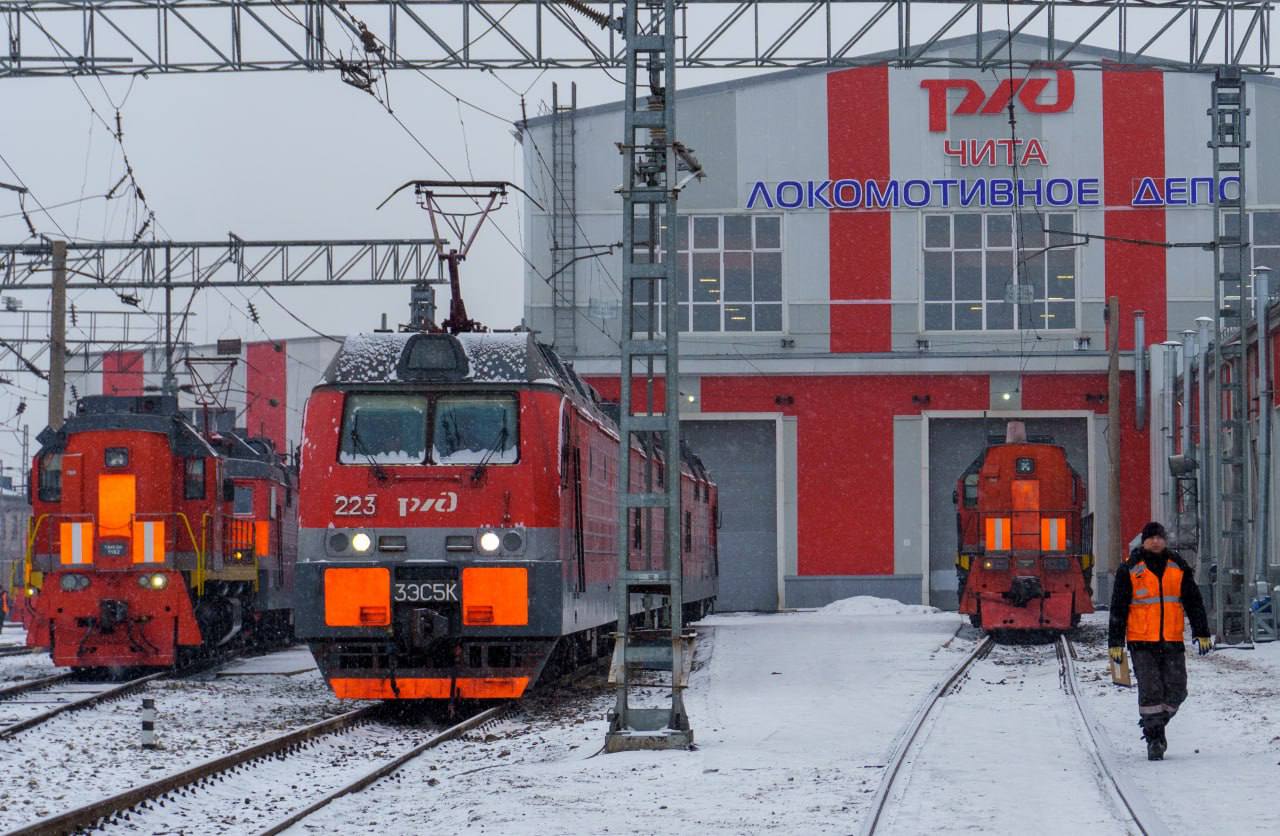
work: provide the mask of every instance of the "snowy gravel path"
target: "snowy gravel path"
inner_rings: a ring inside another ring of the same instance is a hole
[[[1086,617],[1092,640],[1079,646],[1082,693],[1113,742],[1117,764],[1137,787],[1158,804],[1161,817],[1172,832],[1186,832],[1206,826],[1208,831],[1235,834],[1280,834],[1280,807],[1273,802],[1280,783],[1280,643],[1261,644],[1252,650],[1217,650],[1202,658],[1188,648],[1189,697],[1167,729],[1169,748],[1161,762],[1147,762],[1138,724],[1136,689],[1115,686],[1110,681],[1105,654],[1105,612]]]
[[[0,829],[5,829],[83,804],[274,735],[351,709],[353,705],[341,703],[333,697],[317,672],[295,676],[205,677],[150,682],[144,693],[157,701],[159,750],[142,750],[139,745],[141,694],[62,716],[41,727],[0,742],[0,756],[7,768],[0,772]]]
[[[992,833],[1015,833],[1025,829],[1032,809],[1037,834],[1126,833],[1132,822],[1115,804],[1108,786],[1091,759],[1089,744],[1072,701],[1060,684],[1060,670],[1053,645],[1007,646],[996,644],[989,656],[976,662],[956,688],[943,697],[908,754],[876,833],[891,834],[939,833],[971,828]]]
[[[393,778],[342,799],[291,829],[290,834],[430,832],[521,835],[635,833],[758,833],[768,830],[807,834],[854,832],[874,791],[895,735],[910,717],[921,695],[960,658],[973,641],[951,639],[961,622],[957,616],[880,600],[853,599],[819,612],[711,617],[699,626],[698,659],[686,700],[698,747],[694,752],[637,752],[595,756],[603,745],[612,695],[604,694],[542,709],[530,702],[498,732],[481,739],[452,742],[409,764]]]

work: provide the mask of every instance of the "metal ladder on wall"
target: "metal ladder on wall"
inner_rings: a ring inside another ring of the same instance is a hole
[[[1245,200],[1247,136],[1246,86],[1239,68],[1219,68],[1212,84],[1211,127],[1215,191],[1219,189],[1217,210],[1214,214],[1215,263],[1218,272],[1215,287],[1216,308],[1214,430],[1212,443],[1217,447],[1217,472],[1212,475],[1216,490],[1209,498],[1217,504],[1212,513],[1211,554],[1216,558],[1213,591],[1215,630],[1219,642],[1238,644],[1251,641],[1248,558],[1249,494],[1248,394],[1246,353],[1246,328],[1249,318],[1249,223]],[[1239,177],[1237,194],[1227,197],[1220,192],[1222,177]]]
[[[688,748],[694,740],[682,698],[693,646],[684,629],[681,548],[681,456],[678,405],[678,332],[674,230],[678,192],[687,180],[701,174],[695,160],[675,142],[675,0],[628,0],[622,25],[626,48],[624,139],[620,149],[624,159],[623,274],[621,324],[620,455],[618,469],[618,626],[610,677],[617,689],[605,750]],[[641,473],[633,472],[633,442],[646,453]],[[654,699],[655,691],[667,694],[661,705],[641,706],[640,702]],[[659,680],[638,681],[641,670]],[[690,175],[681,183],[681,164]]]
[[[572,83],[569,104],[561,105],[558,84],[552,84],[552,247],[553,328],[552,343],[561,355],[571,358],[576,352],[576,186],[576,128],[575,124],[576,96],[576,83]]]

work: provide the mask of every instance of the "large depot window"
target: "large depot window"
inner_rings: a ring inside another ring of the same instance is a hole
[[[923,323],[925,331],[1074,330],[1077,326],[1078,283],[1076,238],[1074,214],[1023,212],[1019,221],[1013,214],[990,213],[925,214],[923,220],[922,288],[923,292]]]
[[[783,331],[781,217],[774,215],[742,215],[681,215],[676,219],[680,331],[685,332],[779,332]],[[643,282],[637,286],[637,303],[634,314],[634,329],[638,334],[647,330],[649,312]],[[646,230],[636,229],[635,240],[639,245],[649,237]],[[665,326],[659,306],[660,330]]]

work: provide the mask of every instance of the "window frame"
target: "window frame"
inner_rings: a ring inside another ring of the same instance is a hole
[[[1081,323],[1081,294],[1080,245],[1078,241],[1066,247],[1049,247],[1048,236],[1059,232],[1046,229],[1043,247],[1014,246],[1017,212],[950,212],[929,210],[918,213],[918,330],[923,335],[1013,335],[1044,332],[1055,335],[1079,335],[1083,330]],[[1049,304],[1071,303],[1073,310],[1073,326],[1066,328],[1053,328],[1042,325],[1024,326],[1021,321],[1026,303],[1004,303],[1012,306],[1013,327],[993,327],[988,324],[992,306],[1002,302],[987,298],[991,253],[1010,253],[1011,270],[1016,284],[1019,256],[1029,252],[1042,263],[1039,279],[1043,284],[1043,296],[1032,303],[1041,317],[1050,315]],[[1049,254],[1066,249],[1072,254],[1073,296],[1068,300],[1049,296]],[[926,260],[929,253],[947,253],[950,257],[950,294],[947,300],[927,300]],[[956,294],[955,253],[976,253],[980,255],[980,270],[978,278],[978,299],[959,299]],[[980,243],[977,248],[956,248],[955,218],[964,216],[979,218]],[[1012,219],[1010,243],[1005,246],[990,244],[990,220],[993,216]],[[955,307],[981,305],[981,328],[956,328]],[[946,246],[929,245],[927,237],[929,218],[944,217],[948,220],[948,242]],[[951,306],[949,328],[932,328],[928,326],[928,306],[942,304]],[[1038,213],[1045,216],[1065,215],[1071,217],[1071,232],[1080,231],[1081,212],[1064,207],[1060,210]],[[1025,225],[1026,215],[1035,213],[1022,212]]]
[[[435,442],[435,431],[438,406],[441,400],[451,397],[498,400],[503,398],[512,402],[515,422],[514,438],[515,459],[511,461],[488,461],[484,466],[508,466],[520,464],[522,458],[521,441],[521,401],[517,392],[487,391],[468,391],[453,390],[433,393],[429,398],[429,417],[426,441],[426,452],[427,464],[436,467],[477,467],[481,462],[463,463],[439,463],[434,460]]]
[[[677,273],[677,278],[684,286],[684,297],[676,304],[688,312],[688,322],[678,333],[701,339],[726,337],[737,338],[754,335],[768,337],[789,335],[789,311],[786,263],[787,218],[785,213],[730,211],[726,212],[693,212],[676,216],[688,231],[685,249],[680,249],[679,236],[675,243],[677,258],[682,258],[686,267],[683,278]],[[693,256],[699,254],[717,253],[719,262],[719,297],[715,304],[719,311],[719,327],[714,330],[693,330],[694,304],[710,306],[709,302],[694,302]],[[752,300],[745,302],[726,302],[726,253],[749,253],[752,257]],[[758,254],[778,254],[778,300],[755,300],[755,259]],[[726,249],[725,234],[726,219],[731,217],[748,219],[751,227],[750,250]],[[715,219],[717,223],[717,247],[695,248],[694,243],[694,226],[698,219]],[[745,305],[751,308],[751,328],[739,330],[726,330],[726,307]],[[761,330],[756,328],[756,309],[761,306],[779,306],[779,329]],[[776,247],[761,247],[758,242],[760,235],[757,224],[760,219],[776,219],[778,226],[778,242]],[[657,303],[660,326],[661,322],[664,300],[660,292]],[[647,334],[647,328],[636,327],[634,334]],[[660,327],[654,330],[656,334],[665,334],[667,329]],[[644,253],[647,248],[636,247],[636,253]],[[634,307],[639,311],[645,303],[637,303]],[[633,313],[634,322],[644,321]],[[659,259],[665,251],[660,248]]]
[[[183,492],[184,500],[203,500],[207,498],[207,466],[204,457],[191,457],[183,460]],[[198,496],[192,492],[192,480],[191,465],[199,463],[200,476],[199,481],[200,490]]]
[[[38,481],[37,500],[44,502],[61,502],[63,493],[63,450],[50,450],[41,455],[37,468]],[[56,459],[57,463],[56,471],[58,475],[56,488],[50,490],[46,485],[46,475],[50,470],[45,463]]]

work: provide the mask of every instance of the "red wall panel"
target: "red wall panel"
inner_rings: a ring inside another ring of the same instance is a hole
[[[102,391],[103,395],[139,396],[143,394],[144,378],[144,351],[117,351],[107,353],[103,356],[102,373]]]
[[[1149,455],[1150,427],[1149,421],[1141,432],[1135,428],[1135,404],[1134,377],[1132,373],[1121,373],[1121,439],[1120,469],[1122,542],[1127,542],[1151,518],[1150,493],[1151,468]],[[1022,377],[1022,407],[1028,410],[1067,410],[1090,409],[1100,415],[1107,415],[1106,401],[1085,401],[1085,394],[1107,394],[1106,374],[1030,374]],[[1098,461],[1090,464],[1097,469],[1105,466],[1106,449],[1097,449]],[[1090,497],[1090,508],[1097,514],[1105,513]],[[1098,470],[1098,482],[1106,479],[1105,471]],[[1095,542],[1095,551],[1104,544]]]
[[[1135,208],[1130,205],[1141,177],[1165,177],[1164,80],[1160,71],[1107,70],[1102,73],[1103,115],[1104,197],[1108,209],[1105,213],[1105,235],[1137,241],[1163,242],[1167,238],[1164,208]],[[1162,248],[1108,239],[1104,244],[1106,271],[1106,295],[1120,297],[1121,349],[1133,348],[1133,309],[1146,310],[1146,338],[1149,345],[1165,340],[1167,327],[1166,294],[1166,252]]]
[[[887,302],[891,295],[891,215],[888,211],[839,210],[829,212],[829,285],[832,352],[881,352],[891,350],[891,307]],[[890,177],[888,67],[865,67],[829,73],[827,80],[829,178],[833,181],[843,178],[884,181]],[[879,303],[839,304],[840,301],[887,300]]]
[[[269,437],[281,452],[288,452],[286,433],[287,389],[287,351],[285,342],[259,342],[246,345],[246,384],[247,396],[246,425],[251,435]]]

